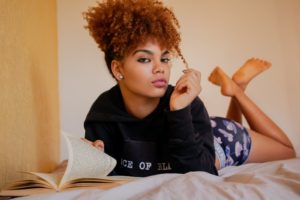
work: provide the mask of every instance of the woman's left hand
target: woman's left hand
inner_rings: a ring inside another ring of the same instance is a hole
[[[88,140],[84,138],[81,138],[81,139],[89,144],[90,144],[99,150],[104,151],[104,142],[101,140],[97,140],[93,141],[93,142]]]
[[[201,79],[201,73],[194,69],[190,69],[190,68],[183,71],[184,75],[181,76],[177,82],[173,92],[170,99],[170,110],[172,111],[179,110],[186,107],[187,106],[192,103],[193,100],[199,95],[201,91],[201,87],[200,83]]]

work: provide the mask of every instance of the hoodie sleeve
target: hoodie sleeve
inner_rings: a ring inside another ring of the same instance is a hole
[[[187,107],[180,110],[169,112],[167,114],[167,118],[169,125],[169,129],[168,146],[170,157],[170,161],[174,171],[181,173],[185,173],[191,171],[205,171],[209,173],[217,175],[217,171],[215,167],[215,154],[213,142],[212,127],[211,129],[210,120],[208,114],[202,101],[197,97],[192,103],[191,105]]]

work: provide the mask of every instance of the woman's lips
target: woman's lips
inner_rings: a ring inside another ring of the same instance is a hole
[[[166,87],[167,83],[168,82],[164,79],[158,79],[154,81],[151,83],[155,86],[153,87],[162,88]]]

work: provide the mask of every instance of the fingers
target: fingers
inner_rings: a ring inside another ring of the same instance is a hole
[[[201,86],[200,84],[201,76],[200,72],[194,69],[189,68],[189,69],[184,70],[183,73],[184,73],[177,82],[174,90],[171,96],[170,101],[170,110],[172,111],[181,109],[187,106],[198,96],[201,91]]]
[[[102,151],[104,151],[104,142],[101,140],[97,140],[93,142],[88,140],[84,138],[81,138],[82,140],[90,144],[96,148]]]
[[[201,87],[200,83],[201,79],[201,74],[199,71],[190,68],[183,71],[184,75],[180,77],[181,78],[177,81],[175,89],[182,92],[190,92],[194,93],[198,95],[201,91]]]
[[[104,142],[101,140],[97,140],[93,142],[93,146],[97,148],[98,149],[103,151],[104,149]]]
[[[190,73],[195,75],[200,79],[201,78],[201,74],[198,70],[191,68],[183,70],[183,73],[186,74]]]

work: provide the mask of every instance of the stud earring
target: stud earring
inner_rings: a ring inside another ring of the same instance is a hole
[[[123,75],[119,74],[121,75],[118,76],[119,80],[123,80],[124,79]]]

